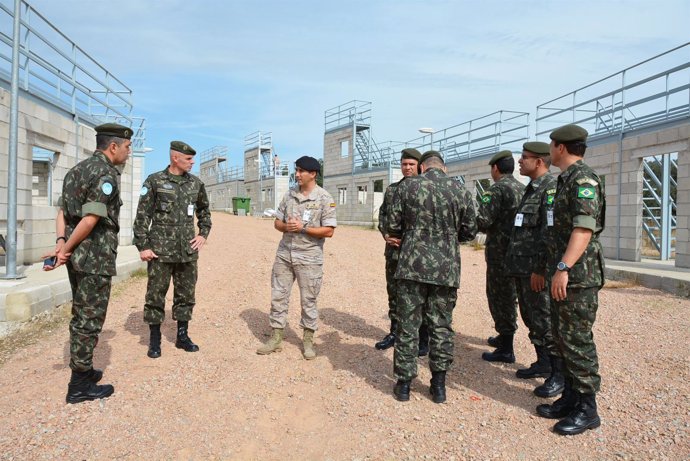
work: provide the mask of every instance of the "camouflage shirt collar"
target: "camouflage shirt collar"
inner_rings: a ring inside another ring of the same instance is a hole
[[[303,195],[298,186],[291,190],[291,195],[299,201],[304,201],[309,200],[316,201],[318,198],[318,192],[319,186],[315,185],[314,189],[306,196]]]
[[[583,160],[577,160],[577,161],[569,166],[565,171],[561,172],[562,173],[558,176],[564,181],[568,179],[570,175],[574,173],[580,169],[584,163],[583,164]]]
[[[425,176],[433,179],[438,178],[442,178],[447,176],[445,172],[441,169],[439,168],[433,167],[428,169],[427,169],[424,174]]]
[[[527,185],[529,186],[533,189],[538,189],[539,187],[545,180],[549,174],[548,172],[535,179],[531,180],[529,184]]]
[[[102,151],[98,150],[96,150],[93,155],[95,157],[106,163],[113,171],[117,173],[117,175],[120,175],[120,171],[112,162]]]
[[[170,181],[177,182],[183,182],[188,180],[190,176],[187,172],[185,172],[181,175],[176,175],[172,174],[169,170],[169,166],[163,170],[164,173]]]

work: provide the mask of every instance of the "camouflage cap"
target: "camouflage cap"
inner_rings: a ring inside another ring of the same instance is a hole
[[[553,140],[560,143],[581,142],[586,142],[588,134],[587,130],[577,125],[573,124],[569,124],[558,128],[551,132],[550,137]]]
[[[492,167],[495,163],[504,158],[512,158],[512,152],[509,150],[502,150],[495,154],[490,160],[488,164]]]
[[[433,150],[430,150],[426,152],[421,156],[420,163],[424,162],[428,159],[432,157],[436,157],[442,161],[445,161],[444,160],[441,154],[437,151]]]
[[[532,141],[534,142],[527,142],[523,144],[523,150],[534,154],[540,156],[546,156],[550,154],[550,144],[543,142]]]
[[[107,124],[102,124],[95,127],[97,135],[111,136],[126,139],[131,139],[133,132],[131,128],[121,125],[113,123],[105,123]]]
[[[417,161],[418,162],[420,162],[422,156],[421,154],[417,149],[413,148],[407,148],[401,151],[401,161],[404,159],[413,159]]]
[[[172,141],[170,144],[170,149],[186,155],[195,155],[196,151],[189,145],[182,141]]]

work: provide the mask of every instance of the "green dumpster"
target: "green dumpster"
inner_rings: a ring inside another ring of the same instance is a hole
[[[246,197],[232,197],[233,212],[235,216],[239,214],[244,215],[249,215],[250,209],[250,198]],[[239,213],[239,210],[244,210],[244,213]]]

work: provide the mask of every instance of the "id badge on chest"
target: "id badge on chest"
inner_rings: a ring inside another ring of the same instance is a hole
[[[547,210],[547,226],[550,227],[554,226],[554,213],[552,209],[551,210]]]
[[[522,213],[517,213],[515,217],[515,219],[514,226],[518,227],[522,227],[524,216]]]
[[[194,206],[193,204],[189,204],[187,210],[187,215],[189,216],[193,216],[194,212]]]
[[[310,221],[311,215],[311,210],[306,210],[303,212],[302,221],[303,223],[307,223]]]

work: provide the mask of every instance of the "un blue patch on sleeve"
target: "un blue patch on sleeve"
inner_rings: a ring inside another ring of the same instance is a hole
[[[103,193],[108,196],[112,193],[113,189],[113,185],[111,183],[105,182],[101,187]]]

